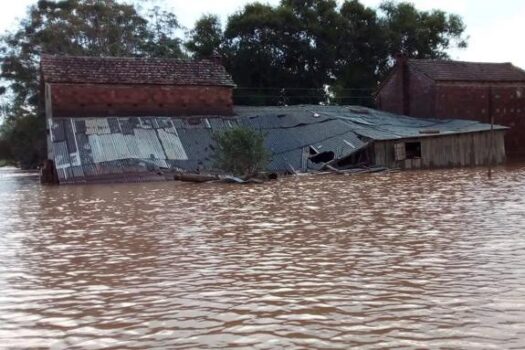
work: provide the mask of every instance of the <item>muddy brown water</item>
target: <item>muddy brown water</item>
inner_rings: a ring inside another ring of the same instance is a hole
[[[404,172],[355,176],[307,176],[283,179],[271,184],[243,186],[210,184],[161,183],[42,187],[32,175],[0,168],[0,348],[47,349],[281,349],[390,349],[394,348],[525,349],[525,165],[497,168],[494,180],[488,181],[484,169]]]

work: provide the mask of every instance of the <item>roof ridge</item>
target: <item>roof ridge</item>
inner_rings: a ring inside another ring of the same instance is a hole
[[[481,81],[504,82],[525,82],[525,70],[521,69],[510,62],[476,62],[460,61],[440,59],[409,59],[407,63],[410,68],[417,71],[435,81]]]
[[[493,65],[510,65],[517,68],[520,68],[516,66],[511,62],[491,62],[469,61],[458,60],[436,59],[408,59],[408,63],[415,62],[421,62],[442,63],[451,63],[472,64]]]
[[[50,54],[45,53],[41,54],[41,58],[50,58],[79,59],[102,60],[127,60],[131,61],[142,60],[158,60],[174,62],[194,63],[195,62],[208,62],[218,64],[212,60],[207,58],[194,59],[188,58],[157,57],[139,56],[99,56],[77,55],[72,55]]]

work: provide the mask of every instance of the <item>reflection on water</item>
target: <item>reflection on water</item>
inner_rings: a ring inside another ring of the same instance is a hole
[[[11,348],[145,349],[184,348],[253,348],[260,349],[293,348],[347,349],[353,345],[365,349],[392,348],[525,348],[525,167],[499,168],[493,181],[487,181],[484,169],[409,172],[358,176],[307,176],[283,179],[269,185],[239,186],[234,185],[166,183],[41,187],[34,178],[0,168],[0,343]]]

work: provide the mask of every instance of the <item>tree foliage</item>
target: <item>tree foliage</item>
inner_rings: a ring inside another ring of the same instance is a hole
[[[22,169],[26,169],[35,168],[40,162],[46,149],[45,142],[45,123],[43,118],[40,118],[35,115],[30,114],[15,118],[11,118],[5,121],[0,128],[0,159],[9,160],[15,160]]]
[[[216,54],[221,54],[223,51],[223,42],[224,40],[221,23],[218,17],[214,15],[205,15],[196,22],[194,28],[189,33],[189,37],[184,46],[191,52],[192,52],[195,58],[208,58]]]
[[[245,178],[249,178],[255,176],[259,172],[265,169],[269,158],[269,155],[264,145],[264,136],[254,130],[240,127],[237,127],[226,131],[220,134],[215,135],[215,139],[217,146],[215,153],[216,165],[221,171]]]
[[[225,65],[242,91],[249,87],[249,93],[240,101],[250,104],[276,104],[276,100],[286,103],[314,103],[327,101],[326,86],[330,87],[330,92],[336,96],[335,101],[349,104],[356,101],[343,99],[346,95],[354,94],[356,90],[373,89],[391,67],[395,56],[401,53],[413,58],[447,58],[447,50],[454,47],[466,47],[466,42],[463,36],[465,27],[460,17],[437,10],[429,11],[419,11],[410,3],[404,2],[396,3],[389,1],[382,3],[378,9],[367,7],[358,0],[346,0],[339,5],[335,0],[282,0],[279,5],[273,6],[257,2],[252,3],[230,16],[223,32],[213,17],[205,17],[198,21],[187,45],[189,51],[200,57],[208,55],[215,50],[222,53]],[[281,88],[287,88],[285,97]]]

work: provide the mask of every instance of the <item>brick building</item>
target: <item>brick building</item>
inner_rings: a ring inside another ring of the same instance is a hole
[[[127,181],[155,181],[173,179],[173,174],[181,170],[191,172],[214,171],[215,134],[238,126],[251,128],[266,135],[265,145],[272,155],[268,170],[280,172],[319,170],[328,160],[334,165],[345,167],[363,163],[398,168],[430,168],[486,164],[491,159],[500,164],[505,158],[503,138],[506,128],[497,126],[492,134],[489,125],[474,121],[456,120],[442,121],[418,119],[349,106],[245,107],[232,107],[233,80],[216,60],[188,61],[162,59],[43,56],[41,63],[41,85],[48,130],[48,158],[42,170],[42,181],[50,183],[75,183]],[[494,153],[487,145],[493,133],[495,142]]]
[[[191,115],[229,115],[233,114],[232,97],[232,89],[235,85],[223,66],[214,60],[203,60],[197,61],[151,58],[57,56],[43,55],[41,59],[41,81],[45,96],[46,112],[55,117],[75,117],[164,115],[170,116]]]
[[[457,118],[489,122],[492,114],[495,123],[510,127],[506,137],[506,145],[507,153],[511,156],[525,156],[525,71],[508,63],[481,63],[435,60],[417,60],[400,58],[390,74],[380,86],[376,95],[376,103],[379,109],[394,113],[403,114],[418,117],[431,117],[443,119]]]

